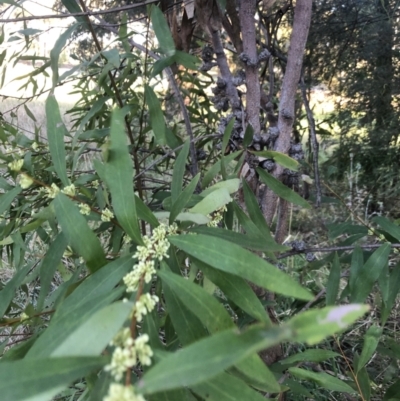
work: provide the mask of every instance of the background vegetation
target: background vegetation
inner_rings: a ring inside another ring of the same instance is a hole
[[[0,393],[3,400],[157,401],[210,400],[400,400],[398,324],[399,258],[400,245],[398,176],[399,166],[399,4],[396,0],[362,1],[254,1],[85,1],[62,0],[33,16],[30,2],[1,1],[2,24],[0,57],[3,88],[0,131],[0,246],[2,255],[0,273]]]

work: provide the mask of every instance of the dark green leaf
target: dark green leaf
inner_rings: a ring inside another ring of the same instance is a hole
[[[376,350],[383,332],[382,328],[377,326],[373,325],[367,331],[364,336],[364,343],[361,355],[358,359],[358,363],[355,368],[357,374],[368,362]]]
[[[302,352],[300,352],[294,355],[288,357],[283,360],[279,361],[279,363],[284,365],[289,364],[300,362],[314,362],[319,363],[331,358],[340,357],[340,354],[329,350],[319,349],[309,349]]]
[[[326,373],[322,372],[312,372],[304,369],[293,367],[288,369],[291,374],[301,379],[306,380],[310,380],[315,382],[321,387],[328,390],[335,391],[350,393],[354,393],[356,392],[353,388],[343,381]]]
[[[175,46],[174,41],[171,34],[171,31],[166,21],[162,12],[159,7],[153,6],[151,9],[151,20],[153,29],[159,43],[161,51],[168,56],[171,56],[175,54]]]
[[[28,263],[24,268],[17,270],[12,278],[4,287],[0,292],[0,320],[4,315],[9,305],[13,299],[17,289],[21,284],[32,267],[32,263]]]
[[[326,304],[327,306],[336,304],[335,303],[338,295],[340,280],[341,271],[339,257],[336,251],[333,262],[331,265],[330,272],[326,288]]]
[[[241,333],[236,329],[224,331],[199,341],[167,357],[149,370],[138,383],[138,388],[144,395],[184,386],[189,386],[200,383],[221,373],[229,367],[260,350],[273,346],[289,338],[292,334],[290,330],[275,327],[267,330],[262,326],[256,325]]]
[[[187,158],[189,153],[190,143],[188,139],[184,145],[176,159],[173,171],[171,186],[171,198],[172,204],[175,203],[182,191],[184,174],[185,174]]]
[[[299,163],[295,160],[289,156],[283,153],[275,151],[269,150],[265,150],[267,151],[252,151],[250,152],[258,156],[263,157],[270,159],[274,159],[274,161],[284,167],[294,171],[298,171]]]
[[[62,120],[58,104],[54,94],[50,94],[46,101],[47,133],[49,148],[55,171],[65,187],[69,184],[66,168],[66,158],[64,138],[67,133],[65,126]]]
[[[375,282],[379,277],[384,267],[388,263],[388,259],[391,249],[390,244],[386,243],[376,250],[370,257],[359,272],[355,283],[355,287],[351,294],[350,302],[363,302],[370,293]]]
[[[93,272],[99,269],[106,264],[106,260],[105,255],[99,240],[89,227],[85,218],[79,211],[77,206],[63,194],[59,193],[53,202],[58,220],[64,234],[72,248],[84,259],[90,271]]]
[[[0,214],[2,214],[8,209],[12,202],[15,198],[22,190],[23,189],[19,186],[18,186],[5,193],[0,195]]]
[[[388,388],[383,398],[383,401],[389,401],[400,400],[400,379],[398,379],[395,383]]]
[[[382,229],[388,233],[397,240],[400,241],[400,227],[397,225],[391,222],[386,218],[381,216],[377,216],[379,217],[374,217],[372,220],[379,225]]]
[[[145,88],[145,97],[149,108],[150,118],[150,123],[156,140],[159,145],[166,145],[166,127],[163,114],[160,103],[154,91],[150,86],[146,85]]]
[[[61,232],[52,243],[48,249],[43,260],[42,260],[40,268],[40,291],[36,307],[38,311],[41,311],[43,307],[45,299],[49,292],[51,287],[51,283],[54,275],[60,262],[64,252],[67,246],[67,239]]]
[[[170,242],[190,255],[203,262],[217,269],[233,274],[257,284],[259,286],[281,294],[301,299],[310,300],[313,298],[312,294],[307,290],[302,287],[290,277],[272,265],[250,252],[237,245],[219,238],[206,236],[201,234],[194,235],[176,236],[169,237]]]
[[[135,243],[141,244],[142,242],[135,205],[135,198],[133,186],[133,180],[134,172],[131,158],[128,151],[123,112],[119,109],[114,109],[111,122],[109,155],[105,167],[105,172],[106,182],[112,197],[112,203],[115,215],[118,221],[122,227]]]
[[[250,145],[253,139],[254,131],[252,125],[249,123],[246,128],[243,140],[243,147],[246,148]]]
[[[3,400],[11,401],[34,400],[49,400],[51,399],[75,380],[80,378],[104,366],[107,361],[105,357],[75,357],[71,358],[56,358],[25,360],[26,359],[10,362],[5,362],[0,364],[0,393]]]
[[[280,197],[290,202],[298,205],[308,209],[310,207],[309,203],[298,194],[268,173],[261,168],[257,168],[257,172],[258,172],[261,180],[275,193]]]
[[[193,194],[195,190],[200,177],[200,172],[199,174],[195,176],[188,186],[181,192],[172,206],[169,218],[169,223],[172,224],[175,220],[184,207],[187,205]]]
[[[270,318],[262,304],[246,281],[237,276],[211,268],[199,261],[196,261],[196,264],[203,272],[217,287],[221,289],[226,296],[234,303],[251,316],[260,321],[267,324],[271,324]]]

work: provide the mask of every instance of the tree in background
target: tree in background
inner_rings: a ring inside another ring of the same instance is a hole
[[[33,62],[33,70],[20,78],[34,94],[18,104],[36,125],[32,136],[27,136],[14,120],[2,119],[0,135],[3,176],[0,182],[0,244],[4,263],[14,274],[0,289],[0,330],[5,331],[0,364],[0,392],[6,400],[52,399],[120,401],[201,400],[321,399],[359,396],[363,399],[396,399],[400,382],[394,371],[383,377],[373,364],[390,356],[392,364],[397,363],[396,339],[390,319],[399,288],[400,278],[396,256],[400,234],[397,226],[382,216],[366,223],[352,210],[353,221],[329,225],[329,238],[338,246],[311,248],[299,240],[282,246],[287,233],[288,204],[310,210],[310,204],[297,193],[303,154],[301,140],[293,128],[301,128],[300,94],[307,113],[316,179],[318,170],[318,149],[314,119],[307,92],[310,74],[302,74],[302,62],[311,15],[311,0],[298,0],[296,4],[264,1],[163,1],[157,4],[96,2],[63,0],[60,17],[73,16],[76,21],[59,36],[48,58],[26,53],[39,32],[26,26],[2,37],[4,66],[20,60]],[[73,121],[66,126],[55,91],[67,81],[73,81],[78,100],[68,112]],[[45,93],[46,127],[41,127],[27,102]],[[61,73],[59,66],[60,55],[67,46],[75,47],[78,64]],[[14,4],[17,22],[29,23],[21,4]],[[143,21],[142,38],[130,23],[139,18]],[[38,76],[49,76],[50,88],[40,89]],[[365,321],[357,322],[371,307],[374,313]],[[25,48],[15,51],[18,39]],[[362,305],[370,297],[371,306]],[[4,23],[14,20],[9,14]]]

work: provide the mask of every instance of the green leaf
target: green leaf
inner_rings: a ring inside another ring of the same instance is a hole
[[[270,241],[274,241],[270,233],[270,230],[261,211],[257,200],[254,194],[246,180],[243,180],[243,190],[245,202],[248,214],[254,224],[255,224],[262,234],[264,238]]]
[[[195,190],[200,177],[200,173],[193,178],[193,179],[187,187],[181,192],[172,206],[169,218],[169,223],[172,224],[175,220],[184,207],[185,207],[191,198]]]
[[[22,189],[20,186],[18,186],[3,194],[0,194],[0,214],[3,214],[10,206],[12,202],[19,193],[21,193]]]
[[[376,223],[385,231],[397,240],[400,241],[400,227],[391,222],[386,218],[381,216],[380,216],[372,218],[374,219],[371,220]]]
[[[50,246],[47,251],[41,263],[40,270],[40,291],[37,303],[36,310],[41,311],[43,307],[45,299],[48,294],[50,290],[52,281],[55,273],[60,262],[64,252],[67,246],[67,240],[61,232],[55,239]]]
[[[184,145],[176,159],[173,171],[171,186],[171,198],[172,204],[175,203],[182,191],[183,184],[183,180],[186,168],[186,163],[189,152],[190,142],[191,141],[187,140]]]
[[[127,320],[133,307],[132,303],[121,301],[108,305],[100,310],[93,314],[74,331],[69,335],[59,342],[57,347],[51,353],[51,357],[72,356],[95,356],[100,354]],[[95,337],[92,333],[96,333]]]
[[[398,379],[395,383],[388,388],[383,398],[383,401],[387,401],[400,400],[400,379]]]
[[[224,331],[199,341],[168,356],[149,370],[137,384],[138,389],[143,395],[184,386],[189,386],[200,383],[221,373],[226,369],[258,351],[270,347],[290,338],[291,331],[282,327],[275,327],[267,330],[262,326],[253,326],[240,334],[237,329]]]
[[[361,391],[363,399],[363,401],[370,401],[371,397],[371,388],[370,379],[367,371],[365,367],[364,367],[358,372],[357,377],[357,381]]]
[[[374,325],[372,325],[367,331],[364,336],[364,343],[363,347],[362,352],[358,360],[358,362],[355,368],[357,373],[366,365],[376,350],[383,332],[382,328]]]
[[[151,9],[151,20],[153,29],[159,43],[161,51],[168,56],[171,56],[175,54],[175,46],[174,41],[171,34],[171,31],[166,21],[162,12],[159,7],[153,6]]]
[[[278,362],[283,365],[296,363],[301,362],[314,362],[319,363],[331,358],[340,357],[341,355],[335,352],[329,350],[319,349],[310,349],[303,351],[296,354],[286,358]]]
[[[85,218],[79,211],[76,205],[68,198],[60,192],[53,201],[57,218],[65,236],[71,246],[85,261],[90,271],[93,272],[99,269],[106,264],[106,260],[105,255],[99,240],[89,227]]]
[[[32,269],[32,264],[30,263],[23,268],[17,270],[11,280],[8,281],[8,282],[0,292],[0,320],[4,315],[7,310],[9,305],[12,301],[15,295],[16,290],[21,284],[30,270]]]
[[[243,147],[246,148],[250,145],[253,139],[254,132],[253,128],[251,124],[248,124],[245,131],[243,142]]]
[[[173,55],[173,60],[179,65],[183,65],[185,68],[193,70],[198,70],[200,64],[200,60],[195,56],[186,52],[176,50],[174,57]]]
[[[381,318],[382,322],[386,322],[386,321],[390,314],[392,308],[396,301],[397,295],[400,290],[400,263],[398,263],[392,270],[389,277],[389,290],[386,304],[384,306],[381,313],[382,314]]]
[[[325,389],[332,391],[344,392],[349,393],[354,393],[356,392],[353,388],[343,381],[326,373],[322,372],[313,372],[303,369],[295,367],[287,369],[291,374],[301,379],[310,380],[317,383],[317,385]]]
[[[221,188],[214,191],[209,194],[201,201],[188,211],[191,213],[197,213],[207,215],[221,208],[232,200],[228,190],[225,188]]]
[[[361,270],[364,263],[364,259],[363,252],[361,248],[357,246],[357,247],[353,250],[350,268],[349,287],[352,294],[355,290],[360,270]]]
[[[115,287],[120,281],[132,268],[133,263],[131,254],[108,264],[86,279],[65,299],[57,309],[48,327],[38,339],[28,353],[27,357],[34,359],[50,356],[53,351],[70,335],[89,319],[96,311],[109,304],[122,292],[123,288],[114,290]]]
[[[388,259],[391,249],[390,244],[385,243],[374,252],[367,261],[358,273],[358,275],[355,283],[355,287],[351,294],[350,298],[350,302],[363,302],[370,293],[375,282],[379,277],[386,264],[388,263]]]
[[[249,151],[252,153],[256,155],[257,156],[264,157],[270,159],[272,159],[277,163],[284,167],[294,171],[298,171],[299,165],[299,163],[295,160],[286,154],[279,152],[270,150],[267,150],[263,151]]]
[[[326,304],[327,306],[335,304],[338,294],[339,290],[340,278],[341,271],[339,257],[336,251],[333,262],[331,265],[330,272],[326,288]]]
[[[50,152],[55,171],[65,187],[69,184],[66,168],[66,158],[64,138],[67,133],[66,128],[62,120],[58,104],[54,94],[50,94],[47,99],[45,107],[47,120],[47,134]]]
[[[198,318],[187,308],[174,291],[173,291],[167,286],[163,286],[163,290],[168,310],[170,316],[175,330],[178,336],[180,341],[183,345],[187,345],[193,343],[202,338],[207,336],[207,332]]]
[[[218,160],[214,165],[210,167],[208,171],[206,172],[202,181],[202,187],[204,188],[208,186],[214,178],[221,170],[221,160]],[[243,152],[242,150],[231,153],[225,157],[224,158],[224,162],[226,167],[230,162],[231,162]]]
[[[110,134],[109,158],[105,164],[105,174],[106,182],[111,194],[114,213],[118,221],[122,227],[135,243],[141,244],[142,242],[135,205],[135,198],[133,186],[133,180],[134,172],[131,158],[129,154],[125,132],[124,113],[119,109],[114,109],[112,116]]]
[[[230,316],[222,304],[218,302],[216,298],[207,293],[203,288],[173,273],[166,270],[161,270],[157,274],[162,280],[178,297],[187,308],[198,317],[205,327],[212,333],[213,333],[233,327],[235,326]]]
[[[317,310],[311,310],[297,315],[288,322],[289,326],[293,329],[296,334],[296,341],[301,342],[305,342],[311,345],[318,343],[328,336],[341,331],[345,329],[356,320],[365,314],[369,309],[368,305],[354,304],[350,304],[337,307],[327,307]]]
[[[150,77],[152,78],[156,77],[159,74],[166,68],[175,63],[175,55],[167,57],[163,57],[156,61],[153,65],[153,69],[152,69]]]
[[[137,212],[138,217],[143,220],[150,224],[152,228],[158,227],[159,223],[157,219],[147,205],[136,195],[135,196],[135,204]]]
[[[224,188],[227,189],[230,194],[233,194],[237,192],[239,188],[240,184],[240,180],[236,178],[235,178],[233,179],[232,179],[221,181],[201,192],[200,196],[205,197],[214,191],[218,189]]]
[[[308,202],[295,192],[261,168],[257,168],[257,172],[258,172],[261,180],[275,193],[280,197],[290,202],[298,205],[308,209],[310,206]]]
[[[30,401],[49,400],[51,399],[74,381],[104,366],[107,361],[105,357],[74,357],[72,358],[56,358],[25,360],[25,359],[9,362],[4,362],[0,364],[0,393],[3,400],[12,401]]]
[[[226,373],[222,373],[207,381],[198,384],[190,387],[194,390],[193,391],[208,401],[235,401],[239,400],[252,401],[265,401],[264,396],[247,385],[243,381],[236,377]]]
[[[153,89],[149,85],[145,85],[145,97],[149,108],[150,118],[150,123],[156,140],[159,145],[166,145],[166,127],[163,113],[161,107],[160,103]]]
[[[189,229],[189,231],[210,236],[213,236],[224,239],[246,248],[254,250],[270,252],[275,252],[288,250],[289,248],[282,245],[277,244],[272,238],[271,242],[263,238],[261,234],[253,237],[248,234],[244,234],[220,228],[201,226],[197,226]]]
[[[264,307],[247,282],[241,278],[237,276],[211,268],[205,264],[199,261],[195,261],[196,264],[203,272],[217,287],[221,289],[225,296],[238,306],[249,315],[262,322],[270,325],[272,324],[268,314]]]
[[[62,51],[68,40],[72,34],[78,27],[81,24],[77,23],[71,25],[68,29],[59,36],[53,48],[50,52],[51,68],[53,72],[53,89],[57,86],[59,79],[59,74],[58,70],[59,58]]]
[[[219,238],[206,236],[201,234],[196,235],[174,236],[168,237],[171,243],[197,259],[217,269],[233,274],[257,284],[259,286],[280,294],[306,300],[314,299],[311,293],[302,287],[290,277],[272,265],[250,252],[237,245]]]

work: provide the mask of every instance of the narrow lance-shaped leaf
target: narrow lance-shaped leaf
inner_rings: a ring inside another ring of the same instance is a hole
[[[379,343],[379,341],[383,331],[382,328],[374,325],[372,325],[367,331],[364,336],[364,343],[361,355],[358,359],[357,364],[355,368],[357,373],[366,365],[374,353]]]
[[[47,133],[49,145],[49,148],[55,171],[65,187],[69,184],[66,168],[66,156],[64,139],[67,132],[66,128],[62,120],[58,104],[54,94],[50,94],[46,101],[45,110],[46,108],[47,126]]]
[[[186,163],[189,151],[190,141],[188,140],[184,145],[176,159],[173,171],[171,186],[171,198],[173,204],[175,202],[182,191],[184,174],[186,169]]]
[[[205,198],[192,208],[189,211],[192,213],[199,213],[205,215],[207,215],[221,208],[232,200],[228,190],[225,188],[220,188],[208,194]]]
[[[373,286],[375,282],[379,277],[384,267],[388,263],[388,259],[391,249],[390,244],[384,244],[375,251],[360,270],[356,280],[354,289],[352,291],[350,299],[351,302],[363,302],[371,291]]]
[[[173,204],[171,208],[171,211],[169,219],[169,223],[172,224],[175,220],[184,207],[186,206],[195,190],[200,177],[200,173],[199,172],[193,179],[190,183],[179,195],[176,200]]]
[[[311,372],[311,371],[295,367],[288,369],[291,374],[301,379],[306,380],[310,380],[315,382],[321,387],[328,390],[335,391],[350,393],[354,393],[357,392],[353,388],[343,381],[326,373],[322,372]]]
[[[97,270],[107,263],[104,252],[99,240],[94,233],[89,227],[85,218],[79,211],[77,206],[63,194],[59,193],[53,201],[57,218],[65,236],[71,246],[85,261],[90,271],[93,272]]]
[[[75,380],[87,375],[92,372],[104,366],[108,359],[103,357],[73,357],[71,358],[54,358],[27,360],[24,359],[11,362],[4,362],[0,364],[0,393],[3,400],[12,401],[35,400],[49,400],[51,399]]]
[[[166,145],[166,127],[163,113],[161,107],[160,103],[153,89],[149,85],[145,85],[145,97],[149,108],[150,118],[150,122],[156,141],[160,145]]]
[[[127,143],[127,138],[125,133],[124,114],[120,109],[113,110],[110,133],[110,142],[108,159],[105,165],[105,174],[106,182],[112,197],[112,203],[114,212],[117,219],[126,232],[137,244],[141,244],[142,242],[135,205],[135,198],[133,186],[133,180],[134,172],[131,158],[129,154]]]
[[[59,77],[58,68],[59,58],[62,51],[68,40],[72,34],[78,27],[81,24],[77,23],[71,25],[67,30],[60,35],[50,53],[51,66],[53,74],[53,88],[57,87]]]
[[[18,186],[5,193],[0,195],[0,214],[3,214],[10,206],[12,202],[15,198],[22,190],[23,189],[19,186]]]
[[[330,273],[328,279],[326,290],[326,306],[335,304],[336,299],[338,294],[340,281],[340,265],[339,258],[337,253],[335,253],[334,259],[330,269]]]
[[[279,164],[284,167],[294,171],[298,171],[299,163],[295,160],[289,156],[283,153],[275,151],[269,150],[265,150],[267,151],[251,151],[251,153],[255,154],[255,155],[268,158],[273,159]]]
[[[305,200],[298,194],[268,173],[261,168],[257,168],[257,172],[258,172],[261,180],[275,193],[280,197],[292,203],[296,204],[305,208],[310,208],[309,203]]]
[[[151,9],[151,19],[153,28],[160,46],[161,51],[168,56],[171,56],[175,54],[175,46],[174,41],[171,34],[171,30],[170,30],[163,14],[159,7],[153,6]]]
[[[203,262],[217,269],[233,274],[257,284],[257,285],[280,294],[290,296],[301,299],[310,300],[313,298],[312,294],[307,290],[302,287],[289,276],[251,252],[244,249],[237,245],[219,238],[199,234],[197,235],[173,236],[169,237],[170,242],[190,255]]]

